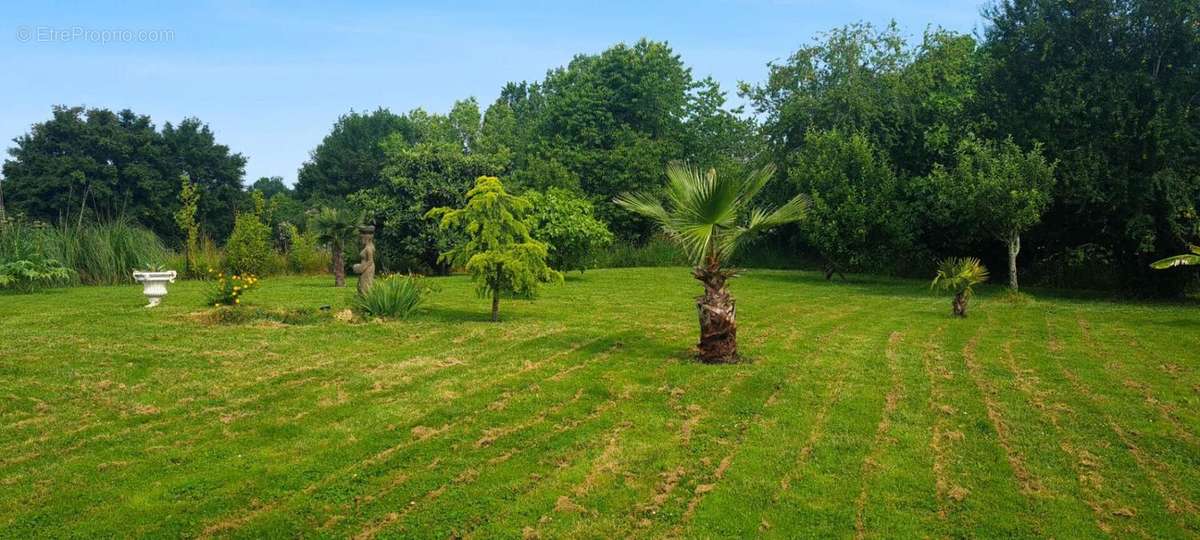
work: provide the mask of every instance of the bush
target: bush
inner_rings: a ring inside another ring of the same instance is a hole
[[[530,191],[523,195],[533,206],[527,219],[532,237],[548,244],[550,265],[559,270],[578,270],[582,272],[587,268],[595,266],[598,253],[612,244],[613,236],[604,223],[593,217],[594,209],[591,202],[564,189],[550,188],[544,192]]]
[[[10,289],[22,292],[32,292],[39,289],[51,287],[68,283],[73,273],[54,259],[47,259],[36,255],[32,260],[24,259],[0,263],[0,289]]]
[[[218,307],[223,305],[228,306],[240,305],[242,296],[247,292],[258,288],[259,278],[252,274],[228,274],[222,273],[214,273],[215,280],[211,281],[206,292],[206,303]]]
[[[289,249],[287,253],[288,267],[291,272],[302,274],[317,274],[326,272],[331,266],[330,253],[326,250],[320,248],[319,241],[315,232],[302,232],[294,225],[289,223],[284,225],[284,229],[289,240]]]
[[[225,248],[225,270],[232,273],[261,275],[269,273],[273,251],[271,245],[271,235],[270,228],[259,219],[258,215],[241,213],[236,218],[234,228]]]
[[[367,316],[405,319],[418,308],[426,291],[416,276],[394,276],[376,281],[368,292],[363,295],[355,295],[354,306],[356,310]]]

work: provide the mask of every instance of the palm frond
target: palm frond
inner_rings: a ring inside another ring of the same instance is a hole
[[[1152,268],[1160,270],[1180,266],[1185,266],[1200,265],[1200,246],[1194,245],[1189,245],[1189,249],[1193,252],[1189,254],[1183,254],[1165,258],[1151,263]]]
[[[648,217],[658,223],[672,240],[681,245],[690,259],[697,264],[710,257],[716,257],[718,262],[729,257],[756,233],[803,217],[808,202],[800,196],[775,210],[746,210],[752,200],[774,176],[775,169],[769,166],[751,172],[745,176],[722,177],[713,169],[706,170],[683,163],[673,162],[666,167],[667,185],[661,194],[641,193],[625,193],[613,199],[615,203],[634,213]],[[739,224],[740,219],[745,214],[749,215],[747,224]]]
[[[990,276],[989,272],[979,259],[974,257],[950,257],[940,261],[936,274],[931,284],[931,288],[937,288],[963,294],[969,296],[973,294],[973,286],[987,281]]]

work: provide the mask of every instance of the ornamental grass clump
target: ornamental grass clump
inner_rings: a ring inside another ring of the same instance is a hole
[[[207,303],[215,306],[233,306],[240,305],[242,297],[246,292],[258,288],[259,278],[252,274],[227,274],[223,272],[211,272],[212,278],[209,283],[206,295]]]
[[[415,312],[419,307],[427,290],[420,282],[420,277],[410,276],[393,276],[375,282],[371,288],[364,294],[356,294],[353,303],[354,308],[365,316],[388,318],[405,319]]]

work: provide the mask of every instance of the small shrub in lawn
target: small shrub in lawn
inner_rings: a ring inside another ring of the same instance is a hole
[[[270,228],[261,222],[259,217],[253,214],[242,213],[237,216],[233,231],[225,247],[225,268],[233,272],[253,274],[264,274],[269,270],[270,258],[272,252]]]
[[[10,289],[20,292],[32,292],[40,289],[68,284],[73,273],[56,260],[35,255],[30,258],[4,262],[0,262],[0,289]]]
[[[354,303],[356,310],[367,316],[404,319],[413,313],[421,304],[423,295],[428,292],[418,277],[410,276],[394,276],[376,281],[369,291],[365,294],[355,296]]]
[[[214,306],[231,306],[240,305],[242,296],[247,292],[257,288],[259,280],[254,274],[232,274],[228,275],[223,272],[213,274],[213,279],[209,282],[206,297],[207,303]]]

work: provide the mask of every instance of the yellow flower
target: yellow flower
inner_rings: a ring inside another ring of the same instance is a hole
[[[240,299],[236,299],[234,300],[235,304],[240,304]]]

